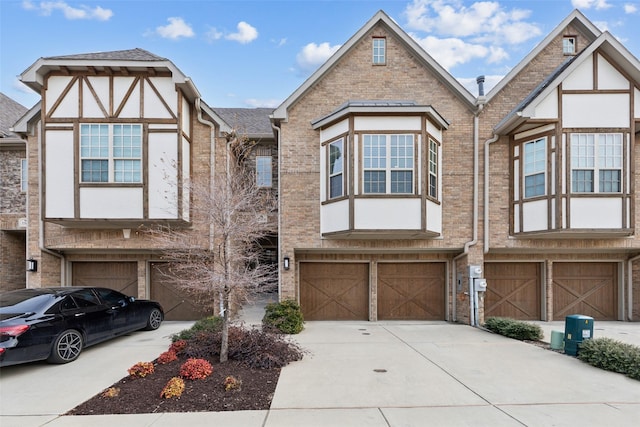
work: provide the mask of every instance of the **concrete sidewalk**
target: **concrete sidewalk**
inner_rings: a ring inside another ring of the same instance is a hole
[[[167,321],[157,333],[140,332],[88,350],[78,361],[68,365],[28,365],[0,372],[0,426],[7,427],[47,426],[52,427],[91,426],[166,426],[187,425],[191,427],[215,425],[256,427],[353,426],[393,427],[408,426],[576,426],[636,426],[640,417],[640,382],[587,365],[574,358],[467,326],[433,322],[307,322],[305,330],[294,338],[307,352],[303,360],[289,365],[282,370],[270,410],[208,413],[168,413],[104,416],[59,416],[121,378],[123,372],[136,361],[153,359],[168,346],[170,333],[183,329],[185,325]],[[620,323],[620,328],[637,331],[640,324]]]

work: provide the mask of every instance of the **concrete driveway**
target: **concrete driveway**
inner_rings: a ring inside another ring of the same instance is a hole
[[[134,362],[151,360],[168,347],[170,334],[189,326],[179,322],[165,322],[158,331],[136,333],[87,350],[76,363],[58,366],[35,364],[0,370],[0,423],[1,427],[60,426],[163,426],[187,425],[191,427],[214,425],[253,427],[308,426],[544,426],[636,426],[640,417],[640,382],[586,365],[577,359],[470,327],[439,322],[307,322],[304,332],[292,338],[308,351],[304,359],[283,368],[270,410],[208,413],[119,415],[115,416],[58,416],[122,378]],[[640,324],[619,324],[636,331]]]

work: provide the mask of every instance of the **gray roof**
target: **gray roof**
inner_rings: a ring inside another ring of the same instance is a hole
[[[132,49],[115,51],[88,53],[62,56],[55,56],[44,58],[51,60],[112,60],[135,61],[163,61],[167,59],[156,55],[155,55],[143,49],[137,48]]]
[[[237,130],[238,132],[246,134],[250,137],[266,137],[273,136],[273,131],[269,116],[275,110],[272,108],[217,108],[213,107],[212,110],[216,112],[230,127]]]
[[[18,136],[9,129],[26,113],[28,109],[4,94],[0,92],[0,138],[17,138]]]

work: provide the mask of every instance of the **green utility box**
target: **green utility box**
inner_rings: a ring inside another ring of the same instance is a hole
[[[584,340],[593,338],[593,328],[594,320],[592,317],[581,315],[570,315],[565,318],[564,350],[566,354],[576,356],[578,352],[578,346]]]

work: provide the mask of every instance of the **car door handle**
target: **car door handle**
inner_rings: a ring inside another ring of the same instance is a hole
[[[73,316],[78,317],[84,316],[87,314],[85,313],[77,313]]]

